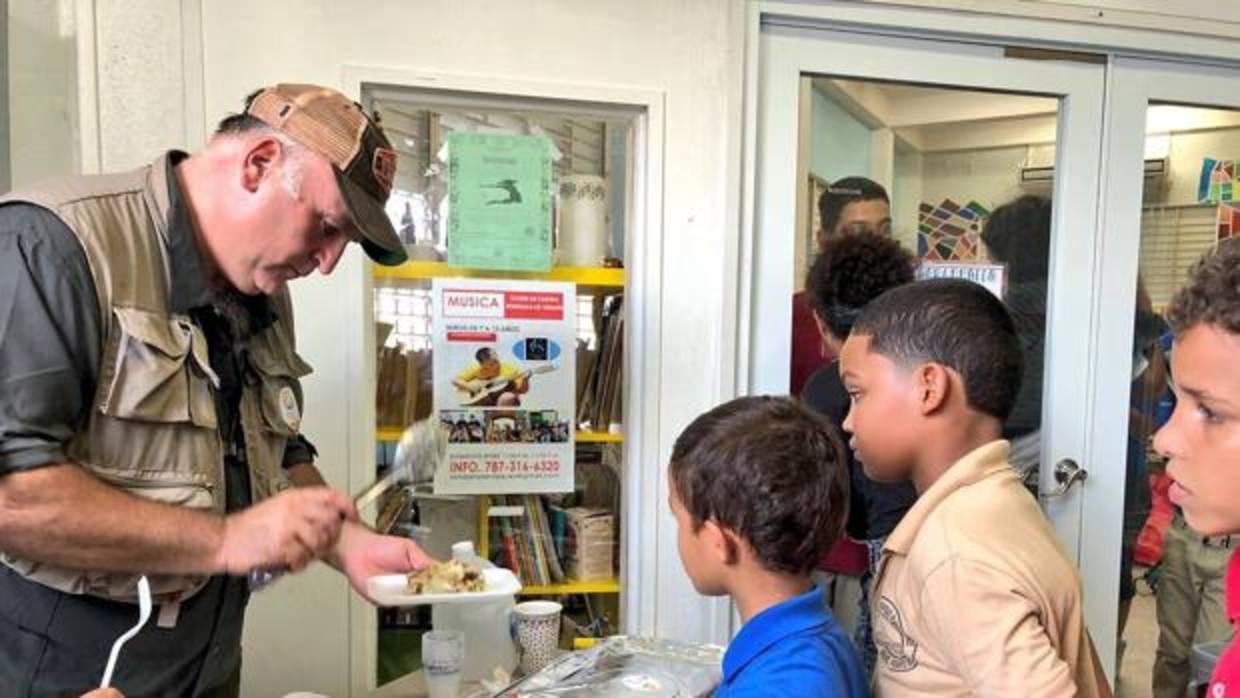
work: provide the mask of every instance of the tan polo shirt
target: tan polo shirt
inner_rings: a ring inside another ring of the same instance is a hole
[[[1047,520],[1008,462],[1009,444],[998,440],[965,456],[924,492],[886,541],[873,590],[873,628],[879,656],[875,674],[875,696],[886,698],[909,696],[1063,697],[1111,697],[1084,624],[1080,578],[1074,565],[1063,553]]]

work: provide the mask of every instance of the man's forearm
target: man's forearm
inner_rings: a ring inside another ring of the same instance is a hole
[[[103,482],[76,465],[68,463],[0,476],[0,550],[35,561],[81,569],[123,572],[209,574],[220,571],[219,553],[224,535],[225,520],[217,514],[145,500]]]

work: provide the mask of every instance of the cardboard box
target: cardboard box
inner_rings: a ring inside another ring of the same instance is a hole
[[[614,575],[614,549],[615,517],[609,510],[577,507],[566,510],[567,528],[565,543],[565,553],[568,577],[580,581],[611,579]]]

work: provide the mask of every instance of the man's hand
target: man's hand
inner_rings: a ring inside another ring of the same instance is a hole
[[[356,512],[350,500],[342,494],[326,487],[303,487],[282,492],[246,510],[230,515],[225,519],[222,540],[218,553],[218,569],[233,575],[243,575],[254,569],[285,568],[293,572],[298,572],[314,560],[327,556],[335,548],[345,520],[356,520]]]
[[[83,695],[81,698],[125,698],[121,692],[114,688],[99,688],[91,691]]]
[[[374,602],[367,594],[367,580],[373,576],[385,574],[404,574],[430,565],[431,560],[416,543],[406,538],[378,534],[355,522],[346,522],[343,527],[331,561],[349,580],[354,589],[369,601]]]

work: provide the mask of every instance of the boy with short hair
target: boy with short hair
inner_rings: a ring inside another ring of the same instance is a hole
[[[878,658],[871,631],[870,596],[873,578],[885,539],[916,500],[916,492],[910,483],[877,483],[865,475],[859,462],[847,453],[851,492],[849,513],[845,527],[846,536],[841,538],[819,564],[819,569],[831,574],[830,581],[823,581],[838,619],[847,628],[854,619],[853,640],[860,651],[867,674],[872,672]],[[896,239],[870,232],[861,232],[836,237],[813,262],[805,283],[813,304],[815,321],[829,356],[836,357],[864,306],[885,291],[914,280],[917,261]],[[811,375],[800,395],[802,402],[840,427],[848,413],[850,400],[840,376],[838,358],[834,358]]]
[[[879,650],[874,693],[879,696],[1110,696],[1110,691],[1093,651],[1085,625],[1078,572],[1059,547],[1053,530],[1007,460],[1009,447],[1000,434],[1021,383],[1021,352],[1013,323],[1000,301],[984,288],[971,282],[945,279],[917,282],[890,290],[866,306],[842,349],[840,369],[853,404],[844,425],[867,474],[880,481],[912,481],[920,497],[886,540],[874,587],[874,637]]]
[[[1190,283],[1173,299],[1167,315],[1175,335],[1175,349],[1171,352],[1172,376],[1177,402],[1170,421],[1155,435],[1154,447],[1167,458],[1167,473],[1174,479],[1170,492],[1171,500],[1180,507],[1189,526],[1200,535],[1211,536],[1240,534],[1240,371],[1236,370],[1240,349],[1240,240],[1229,238],[1201,260],[1194,269]],[[1240,651],[1233,642],[1218,660],[1207,696],[1229,696],[1240,689]],[[1240,616],[1240,558],[1233,556],[1226,575],[1226,611],[1233,625]]]
[[[864,698],[868,693],[857,652],[825,606],[822,591],[810,581],[813,564],[840,535],[847,511],[848,477],[842,442],[832,425],[789,398],[743,397],[717,407],[695,419],[676,440],[669,467],[669,503],[678,523],[678,550],[686,572],[700,594],[731,596],[744,625],[724,655],[722,683],[714,697],[797,696],[807,698]]]
[[[836,241],[849,235],[864,233],[890,237],[892,222],[889,195],[882,185],[866,177],[850,176],[833,181],[823,192],[817,203],[821,225],[815,232],[817,252],[823,253]],[[818,335],[813,318],[813,303],[809,293],[800,290],[792,298],[792,333],[790,391],[793,395],[799,394],[812,373],[837,356],[818,342]]]

